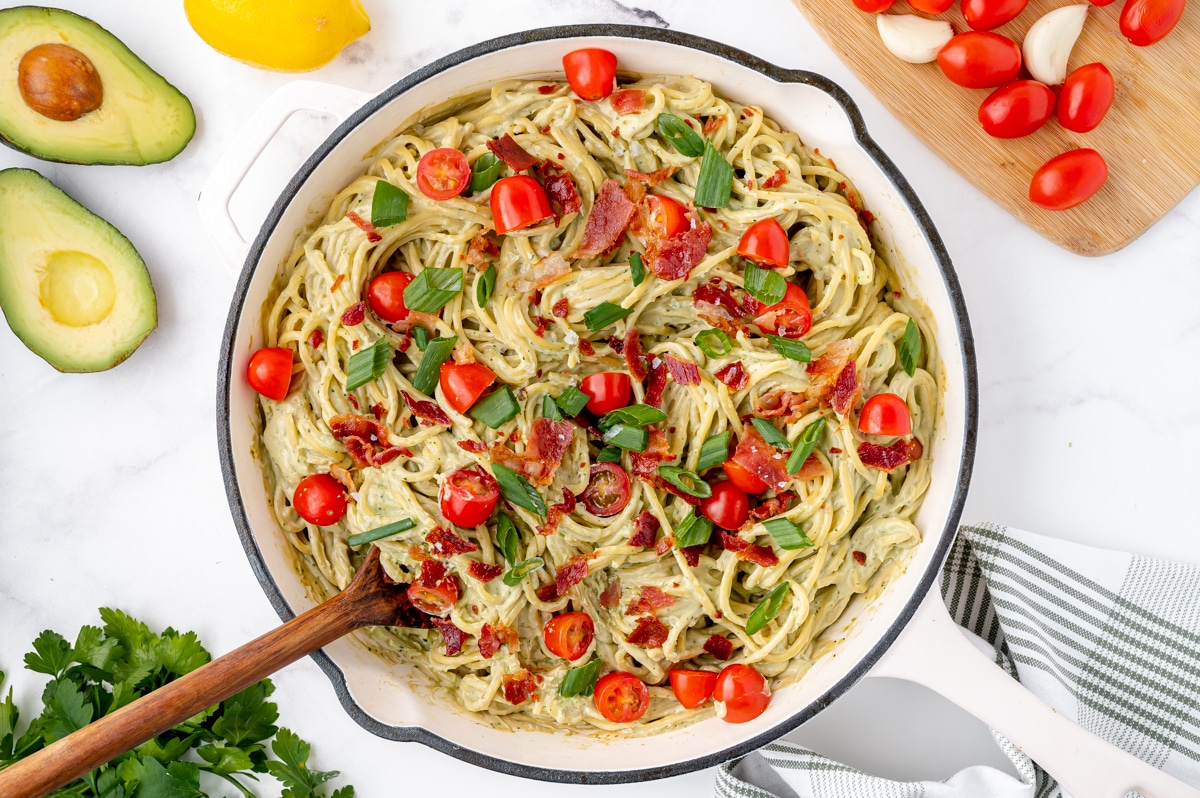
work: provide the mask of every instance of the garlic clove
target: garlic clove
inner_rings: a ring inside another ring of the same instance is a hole
[[[1058,8],[1044,15],[1031,26],[1024,39],[1022,47],[1025,66],[1033,78],[1049,86],[1061,85],[1067,76],[1067,67],[1070,54],[1082,30],[1089,9],[1089,4],[1077,4]]]
[[[877,25],[880,36],[887,49],[900,59],[915,64],[929,63],[935,60],[939,51],[954,35],[950,24],[943,20],[928,19],[912,15],[901,15],[879,14],[877,18]]]

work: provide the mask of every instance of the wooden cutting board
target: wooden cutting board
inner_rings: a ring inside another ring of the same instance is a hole
[[[1081,135],[1063,129],[1053,118],[1037,132],[1021,139],[997,140],[984,133],[977,120],[978,107],[989,91],[960,88],[944,77],[936,63],[913,66],[896,58],[880,42],[874,14],[860,12],[850,0],[793,0],[844,62],[907,127],[972,183],[1040,234],[1069,250],[1090,257],[1114,252],[1140,236],[1200,182],[1200,0],[1193,0],[1173,32],[1151,47],[1135,47],[1120,34],[1118,22],[1123,0],[1101,7],[1092,7],[1067,69],[1101,60],[1112,71],[1117,89],[1113,106],[1097,129]],[[1080,206],[1067,211],[1048,211],[1030,203],[1027,194],[1031,175],[1049,158],[1079,146],[1099,150],[1109,165],[1109,179],[1101,191]],[[1019,18],[996,30],[1020,43],[1029,26],[1046,12],[1075,0],[1032,0]],[[956,33],[968,30],[957,4],[940,17],[949,20]],[[913,13],[904,0],[898,0],[889,13]]]

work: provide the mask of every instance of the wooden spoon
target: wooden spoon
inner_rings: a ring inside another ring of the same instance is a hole
[[[0,796],[7,798],[41,798],[144,742],[358,628],[374,625],[427,627],[429,618],[413,608],[407,598],[407,585],[387,581],[374,546],[351,583],[336,596],[258,638],[115,711],[30,756],[0,771]]]

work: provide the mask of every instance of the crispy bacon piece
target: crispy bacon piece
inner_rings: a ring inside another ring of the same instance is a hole
[[[357,489],[348,470],[335,464],[330,466],[329,474],[341,484],[345,487],[348,494],[353,494]]]
[[[452,350],[452,356],[455,363],[459,365],[464,365],[476,363],[474,347],[469,343],[461,340]]]
[[[446,569],[445,564],[438,560],[427,558],[422,560],[419,574],[417,582],[421,585],[428,587],[434,586],[441,582],[446,576]]]
[[[740,321],[747,315],[743,307],[731,293],[717,285],[706,283],[696,287],[693,292],[693,303],[698,313],[708,321],[710,316],[725,322]],[[713,321],[714,326],[719,326]]]
[[[780,168],[769,177],[762,181],[761,188],[771,189],[776,188],[784,184],[787,178],[787,172],[785,168]]]
[[[647,376],[646,358],[641,347],[639,330],[635,326],[631,326],[621,342],[621,350],[632,378],[640,381]]]
[[[806,393],[823,402],[828,401],[837,379],[859,346],[853,339],[844,339],[830,343],[822,356],[808,364],[807,369],[811,385]],[[818,391],[817,397],[812,396],[814,388]]]
[[[423,547],[414,543],[410,543],[408,546],[408,553],[411,558],[416,561],[422,563],[430,559],[429,555],[425,551]]]
[[[384,416],[386,415],[386,409],[383,404],[377,402],[370,407],[370,410],[376,421],[382,421]]]
[[[651,585],[643,585],[637,597],[631,600],[625,611],[626,615],[654,614],[658,609],[668,607],[674,604],[676,599],[659,588]]]
[[[557,596],[563,596],[573,587],[582,581],[588,574],[588,560],[596,557],[596,552],[586,554],[576,555],[565,562],[557,571],[555,586]]]
[[[538,164],[539,160],[532,156],[513,139],[511,135],[506,133],[503,137],[486,142],[487,148],[508,166],[516,172],[521,172]]]
[[[392,446],[375,453],[372,459],[372,464],[377,467],[384,465],[401,455],[412,458],[413,453],[407,446]]]
[[[519,454],[498,443],[493,445],[491,452],[492,460],[522,474],[534,485],[543,487],[550,484],[557,469],[574,436],[575,424],[565,421],[554,421],[540,416],[533,423],[530,430],[530,442],[525,452]]]
[[[657,556],[661,557],[671,550],[675,542],[673,537],[668,535],[660,539],[655,546],[655,551]]]
[[[576,496],[564,486],[563,491],[563,502],[549,506],[547,520],[538,530],[538,534],[547,536],[555,533],[562,517],[568,515],[574,511],[576,504]]]
[[[889,447],[885,447],[869,442],[859,443],[858,454],[860,460],[864,465],[890,473],[900,466],[919,459],[923,451],[921,443],[915,438],[899,439]]]
[[[732,458],[736,462],[751,472],[770,487],[779,490],[787,484],[788,478],[785,467],[785,459],[780,452],[764,440],[753,424],[746,424]]]
[[[766,567],[777,565],[779,561],[778,557],[770,547],[755,544],[751,544],[746,548],[737,552],[737,559],[752,562],[761,566]]]
[[[499,649],[500,643],[496,637],[490,624],[485,623],[482,628],[478,642],[478,646],[481,656],[486,659],[492,658]]]
[[[634,476],[654,484],[661,479],[657,473],[658,464],[676,459],[670,450],[666,435],[662,430],[651,429],[647,446],[644,452],[630,452],[631,470]]]
[[[450,427],[451,421],[447,414],[434,401],[416,400],[408,392],[402,392],[408,409],[413,413],[422,425],[427,426],[441,425]]]
[[[741,361],[738,361],[727,365],[714,373],[715,377],[732,390],[737,391],[743,390],[749,384],[749,378]]]
[[[626,639],[629,643],[649,648],[660,647],[667,639],[669,635],[669,629],[654,616],[638,618],[635,628]]]
[[[443,559],[460,554],[478,551],[478,545],[459,537],[449,530],[441,527],[435,527],[425,538],[426,542],[431,544],[432,550],[435,556]]]
[[[705,221],[688,230],[667,239],[657,239],[650,242],[646,250],[645,260],[650,269],[661,279],[669,280],[686,279],[693,269],[703,260],[713,233],[711,225]]]
[[[842,416],[848,416],[853,409],[861,393],[856,374],[856,365],[854,361],[849,361],[840,371],[834,385],[831,398],[831,404],[836,413]]]
[[[351,211],[346,214],[346,218],[365,232],[368,242],[373,243],[381,241],[382,237],[377,231],[374,225],[360,217],[357,213]]]
[[[867,558],[865,553],[861,551],[856,550],[852,552],[853,558],[857,564],[861,565],[865,565]]]
[[[703,547],[702,545],[680,548],[680,552],[684,558],[688,566],[696,568],[699,564],[699,560]]]
[[[802,394],[776,389],[759,396],[755,402],[757,414],[767,418],[783,417],[788,422],[795,421],[816,407],[831,403],[838,380],[842,375],[857,348],[857,343],[850,338],[830,343],[823,355],[806,366],[810,384]],[[845,401],[857,401],[856,387]]]
[[[481,453],[486,451],[487,446],[483,442],[471,440],[458,440],[456,442],[459,447],[466,451],[474,453]]]
[[[557,87],[553,85],[540,85],[538,89],[539,94],[546,95],[551,94],[555,91]]]
[[[659,520],[649,510],[642,510],[635,520],[634,529],[629,542],[631,546],[649,547],[654,545],[656,536],[660,526]]]
[[[564,297],[553,304],[551,312],[553,316],[562,319],[568,318],[569,310],[569,302],[568,298]]]
[[[341,323],[347,327],[352,327],[362,323],[365,319],[366,311],[366,303],[361,301],[346,308],[341,317]]]
[[[539,290],[553,283],[571,273],[571,267],[559,252],[554,252],[540,260],[534,265],[530,271],[523,271],[515,282],[514,286],[517,291],[524,292],[532,290]]]
[[[693,362],[683,360],[667,353],[663,358],[670,375],[675,382],[682,385],[699,385],[701,381],[698,366]]]
[[[759,396],[755,402],[755,411],[760,417],[769,418],[788,416],[788,420],[793,420],[803,415],[813,405],[806,399],[804,394],[779,389],[775,389]]]
[[[645,91],[640,89],[625,89],[612,93],[611,98],[611,105],[618,115],[626,115],[642,112],[645,107]]]
[[[557,220],[568,214],[581,211],[582,203],[575,184],[569,173],[551,174],[544,177],[543,184],[551,209]]]
[[[812,480],[830,473],[829,467],[814,454],[810,454],[801,467],[799,471],[794,477],[800,481],[805,481]]]
[[[788,503],[796,498],[796,494],[790,491],[784,491],[773,497],[762,502],[758,507],[754,508],[750,511],[750,517],[755,520],[761,520],[773,517],[786,511]]]
[[[669,178],[677,171],[677,167],[669,166],[664,168],[656,170],[650,173],[644,173],[629,169],[625,170],[628,177],[632,180],[636,180],[652,187]]]
[[[445,651],[448,656],[454,656],[460,653],[467,636],[465,631],[460,629],[449,619],[433,617],[431,621],[441,632],[445,645]]]
[[[627,180],[623,186],[622,189],[628,199],[636,206],[640,206],[647,193],[647,186],[643,181],[637,180]],[[635,214],[635,218],[632,223],[637,224],[638,220]]]
[[[310,335],[308,339],[309,346],[315,349],[320,348],[324,342],[324,334],[320,328],[315,328]]]
[[[635,214],[636,207],[616,180],[610,178],[604,182],[588,216],[580,248],[576,251],[576,257],[585,258],[601,255],[616,247],[620,242]]]
[[[400,333],[409,333],[417,327],[422,327],[432,336],[436,337],[438,333],[438,327],[439,317],[435,314],[426,313],[417,311],[410,311],[407,317],[391,325],[394,330]]]
[[[589,340],[581,338],[578,343],[578,348],[581,353],[586,356],[592,356],[595,354],[595,350],[592,344]]]
[[[497,244],[493,237],[486,232],[477,234],[470,242],[465,260],[469,265],[477,267],[485,266],[492,260],[499,256],[500,252]]]
[[[504,569],[502,565],[484,563],[475,561],[471,561],[468,567],[468,574],[473,578],[485,584],[500,576]]]
[[[751,543],[735,535],[730,534],[723,530],[719,530],[718,539],[719,545],[724,549],[729,551],[738,552],[747,548]]]
[[[726,638],[720,635],[712,635],[706,641],[703,646],[704,650],[720,661],[725,661],[729,659],[733,652],[733,647],[731,642]]]
[[[387,426],[378,420],[355,414],[339,414],[332,417],[329,422],[330,429],[335,438],[340,440],[350,436],[356,436],[377,445],[388,446],[389,442]]]
[[[353,462],[355,467],[362,470],[373,466],[375,448],[368,442],[359,436],[349,435],[342,442]]]
[[[612,582],[608,584],[599,597],[599,603],[601,607],[614,608],[619,606],[622,591],[619,578],[615,578]]]
[[[649,367],[649,382],[646,389],[645,403],[657,408],[661,408],[663,394],[667,384],[667,368],[662,359],[656,356],[651,356]]]
[[[512,674],[506,674],[503,678],[503,691],[505,698],[510,704],[518,705],[536,696],[537,685],[532,675],[524,668]]]
[[[539,599],[544,602],[549,602],[554,600],[558,596],[556,584],[552,582],[537,589],[536,594]]]

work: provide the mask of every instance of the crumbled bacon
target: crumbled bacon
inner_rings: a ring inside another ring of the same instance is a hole
[[[646,263],[656,276],[666,280],[686,279],[693,269],[703,260],[713,233],[711,225],[706,222],[702,222],[694,227],[670,238],[654,240],[650,242],[645,255]]]
[[[452,349],[452,356],[455,363],[459,365],[466,365],[476,363],[474,347],[468,341],[461,341]]]
[[[923,448],[920,442],[914,438],[899,439],[889,447],[885,447],[869,442],[864,442],[859,445],[858,452],[859,459],[864,465],[890,473],[899,467],[909,462],[913,462],[920,458]]]
[[[474,453],[481,453],[487,450],[486,444],[480,441],[470,440],[458,440],[456,442],[459,447],[466,451]]]
[[[706,641],[703,646],[704,650],[720,661],[726,661],[732,656],[733,648],[732,643],[726,638],[720,635],[712,635]]]
[[[861,393],[856,374],[856,365],[854,361],[849,361],[840,371],[834,385],[831,398],[831,404],[833,408],[839,415],[846,416],[852,411]]]
[[[447,414],[434,401],[417,400],[407,392],[401,392],[408,408],[424,427],[437,425],[450,426],[451,421]]]
[[[837,379],[859,346],[853,339],[844,339],[830,343],[822,356],[809,363],[806,370],[813,385],[819,388],[821,401],[826,401]]]
[[[448,619],[438,618],[431,618],[432,623],[438,628],[442,635],[445,645],[445,652],[447,656],[454,656],[460,653],[467,636],[466,632],[456,627],[454,623]]]
[[[626,195],[618,182],[612,178],[604,182],[588,216],[580,248],[576,251],[576,257],[586,258],[604,254],[618,245],[635,214],[636,206]]]
[[[552,582],[542,586],[536,590],[536,594],[539,600],[545,602],[549,602],[553,600],[558,596],[556,584]]]
[[[649,380],[644,400],[646,404],[657,408],[661,407],[663,394],[667,384],[667,369],[661,358],[651,356],[648,376]]]
[[[534,485],[543,487],[550,484],[574,435],[575,425],[567,421],[554,421],[540,416],[533,423],[530,430],[530,442],[525,452],[519,454],[498,443],[493,445],[491,452],[492,460],[522,474]]]
[[[701,381],[698,366],[693,362],[685,361],[668,354],[662,357],[670,375],[675,382],[682,385],[699,385]]]
[[[372,464],[377,467],[382,466],[400,456],[412,457],[413,453],[407,446],[392,446],[376,452],[372,460]]]
[[[660,526],[659,520],[648,510],[642,510],[635,520],[634,529],[629,542],[631,546],[649,547],[654,545],[656,536]]]
[[[536,325],[534,333],[538,338],[543,338],[546,329],[551,322],[551,320],[545,317],[539,316],[535,316]]]
[[[646,183],[640,180],[627,180],[623,186],[622,189],[628,199],[636,206],[640,206],[647,193],[647,188]],[[637,223],[636,216],[632,223]]]
[[[785,459],[776,449],[765,441],[753,424],[746,424],[732,458],[736,462],[748,470],[771,488],[778,490],[786,485],[788,478],[785,467]]]
[[[446,576],[446,565],[439,560],[426,558],[422,560],[418,580],[418,584],[428,587],[434,586],[441,582]]]
[[[375,243],[381,241],[382,237],[371,223],[365,220],[356,213],[351,211],[346,214],[346,218],[366,233],[367,240],[371,243]]]
[[[431,558],[425,551],[423,547],[414,543],[410,543],[408,546],[408,554],[414,561],[423,563]]]
[[[764,567],[770,567],[778,564],[779,560],[777,556],[770,547],[755,544],[751,544],[746,548],[737,552],[737,559],[752,562]]]
[[[399,352],[407,352],[411,344],[411,333],[405,332],[396,347]]]
[[[608,584],[599,596],[599,603],[601,607],[614,608],[619,606],[622,591],[619,578],[615,578],[612,582]]]
[[[652,187],[669,178],[677,171],[677,167],[669,166],[661,169],[655,170],[650,173],[644,173],[629,169],[625,170],[628,177],[633,180],[636,180]]]
[[[443,559],[460,554],[478,551],[478,545],[459,537],[449,530],[441,527],[436,527],[425,536],[426,543],[430,543],[435,556]]]
[[[478,642],[478,646],[481,656],[486,659],[492,658],[499,649],[500,643],[494,634],[490,624],[485,623],[482,628]]]
[[[645,109],[645,91],[640,89],[625,89],[612,93],[611,98],[611,105],[618,115],[625,115],[639,113]]]
[[[808,481],[825,475],[831,472],[829,467],[814,454],[810,454],[802,465],[799,471],[793,477],[800,481]]]
[[[515,172],[520,172],[535,166],[539,161],[531,155],[515,141],[511,135],[506,133],[503,137],[486,142],[487,148]]]
[[[723,530],[719,530],[718,537],[718,543],[724,549],[729,551],[738,552],[747,548],[751,543],[735,535],[733,535]]]
[[[664,555],[672,549],[675,542],[673,537],[668,535],[660,539],[655,546],[656,555],[660,557]]]
[[[759,415],[767,418],[782,417],[789,422],[797,420],[816,407],[830,403],[838,378],[843,372],[857,348],[857,343],[850,338],[830,343],[822,356],[807,365],[809,384],[802,394],[776,389],[759,396],[756,400],[756,410]]]
[[[538,87],[538,92],[543,95],[551,94],[555,91],[557,87],[553,85],[542,85]]]
[[[310,335],[308,339],[308,342],[311,347],[315,349],[321,347],[324,342],[324,336],[322,330],[319,328],[315,328]]]
[[[633,378],[640,381],[646,377],[647,373],[646,360],[641,347],[639,330],[634,326],[630,326],[621,344],[621,352],[625,359],[628,370]]]
[[[377,445],[386,446],[390,444],[386,425],[378,420],[355,414],[339,414],[332,417],[329,421],[330,429],[335,438],[340,440],[349,436],[356,436]]]
[[[658,464],[676,459],[670,450],[666,435],[662,430],[651,429],[647,446],[644,452],[629,452],[632,472],[634,476],[654,484],[661,479],[657,474]]]
[[[532,675],[524,668],[512,674],[506,674],[503,678],[503,691],[505,698],[510,704],[518,705],[536,696],[537,685]]]
[[[381,421],[386,414],[386,410],[382,403],[375,403],[369,408],[376,421]]]
[[[476,235],[470,242],[465,260],[469,265],[477,267],[486,265],[500,254],[499,248],[495,241],[490,234],[484,232]]]
[[[576,555],[568,560],[558,569],[555,582],[556,594],[562,596],[578,583],[582,582],[588,573],[588,560],[596,557],[596,552],[586,554]]]
[[[473,578],[483,583],[487,583],[500,576],[504,569],[502,565],[484,563],[475,561],[471,561],[468,567],[468,574]]]
[[[592,356],[595,354],[595,350],[592,344],[589,340],[581,338],[578,343],[578,348],[581,353],[586,356]]]
[[[366,303],[361,301],[346,308],[341,317],[341,323],[347,327],[352,327],[362,323],[365,319],[366,311]]]
[[[563,319],[567,318],[569,311],[569,302],[568,298],[564,297],[553,304],[551,314],[558,318]]]
[[[625,638],[629,643],[649,648],[660,647],[667,639],[669,635],[669,629],[654,616],[638,618],[635,629]]]
[[[738,361],[727,365],[715,372],[714,377],[722,382],[732,390],[737,391],[743,390],[749,383],[749,378],[741,361]]]
[[[570,490],[563,487],[563,502],[549,506],[546,523],[537,529],[538,534],[546,536],[554,534],[562,517],[570,514],[574,511],[576,504],[576,497]]]
[[[361,437],[351,435],[344,438],[342,442],[353,462],[355,467],[361,470],[374,466],[375,447]]]
[[[625,615],[634,615],[653,614],[659,609],[671,606],[675,603],[676,599],[659,588],[651,585],[643,585],[637,597],[631,600],[625,611]]]
[[[613,335],[609,340],[609,344],[615,353],[620,354],[624,354],[624,344],[623,340]],[[630,331],[636,331],[636,328],[630,328]]]
[[[853,558],[857,564],[861,565],[865,565],[867,558],[865,553],[861,551],[856,550],[852,552]]]
[[[571,273],[570,264],[557,252],[553,252],[539,260],[530,271],[523,271],[518,277],[514,284],[516,290],[522,292],[533,290],[539,290],[559,280]]]
[[[781,168],[764,180],[761,184],[762,188],[770,189],[779,187],[785,183],[787,178],[787,172],[785,168]]]
[[[699,560],[703,547],[702,545],[680,548],[680,552],[689,567],[697,567],[699,564]]]
[[[330,466],[329,474],[341,484],[343,485],[348,493],[353,494],[357,489],[351,477],[350,472],[338,465],[335,464]]]
[[[796,498],[796,494],[790,491],[784,491],[774,497],[764,500],[758,507],[754,508],[750,511],[750,517],[755,520],[761,520],[773,517],[786,511],[788,503]]]
[[[550,174],[544,178],[543,185],[552,211],[556,219],[560,219],[568,214],[581,211],[582,203],[575,184],[569,173],[562,174]]]

